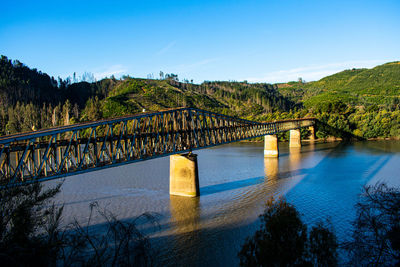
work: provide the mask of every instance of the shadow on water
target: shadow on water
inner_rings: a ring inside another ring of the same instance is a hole
[[[260,177],[257,177],[241,180],[229,182],[213,185],[202,187],[200,189],[200,193],[202,196],[207,195],[213,194],[236,189],[245,187],[253,185],[260,184],[264,182],[264,176]]]
[[[385,167],[393,155],[389,155],[382,157],[382,151],[379,153],[371,153],[370,148],[366,146],[362,147],[358,144],[364,142],[341,142],[328,153],[323,158],[303,179],[286,194],[286,198],[296,206],[303,215],[305,221],[311,225],[321,220],[329,219],[334,227],[340,241],[344,241],[351,230],[351,222],[353,221],[355,214],[354,206],[363,187]]]
[[[214,194],[237,189],[246,187],[265,183],[265,178],[272,179],[287,179],[300,174],[306,174],[309,169],[297,169],[293,171],[279,172],[278,166],[276,165],[273,166],[270,164],[271,160],[265,160],[269,164],[265,171],[265,176],[263,176],[234,181],[213,185],[202,187],[200,189],[200,195],[203,196]]]
[[[159,237],[150,238],[152,243],[157,243],[159,247],[168,248],[160,252],[155,265],[162,266],[239,266],[239,259],[237,254],[245,240],[253,231],[253,229],[259,226],[258,219],[248,224],[236,226],[231,225],[226,227],[213,227],[202,229],[198,229],[191,232],[183,233],[176,233]]]
[[[264,165],[265,175],[263,176],[255,177],[227,182],[224,183],[200,187],[200,193],[202,196],[214,194],[246,187],[260,184],[265,183],[265,179],[283,179],[290,178],[294,176],[302,174],[306,174],[310,170],[305,168],[297,168],[301,165],[301,161],[304,156],[304,153],[309,154],[314,152],[314,148],[313,143],[305,147],[311,150],[305,151],[299,148],[290,148],[289,153],[282,153],[287,156],[289,160],[289,171],[279,171],[279,158],[268,158],[264,158]],[[318,150],[324,150],[333,149],[331,148],[323,148]],[[282,158],[281,154],[280,158]]]

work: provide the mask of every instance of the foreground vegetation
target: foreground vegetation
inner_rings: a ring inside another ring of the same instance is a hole
[[[146,111],[155,111],[176,107],[193,107],[244,118],[261,121],[305,117],[317,117],[321,123],[316,132],[319,139],[334,135],[351,136],[362,138],[400,138],[400,62],[389,63],[370,69],[348,70],[324,78],[319,81],[306,83],[302,80],[285,84],[268,84],[262,83],[250,84],[246,82],[215,82],[207,81],[198,85],[186,80],[180,82],[177,75],[160,73],[160,79],[142,79],[125,76],[118,80],[113,77],[97,81],[88,74],[80,78],[56,79],[35,69],[31,69],[17,61],[12,61],[3,55],[0,59],[0,135],[22,132],[85,121],[90,121]]]
[[[260,229],[244,243],[238,255],[240,259],[240,266],[337,266],[339,262],[338,258],[339,252],[343,255],[344,262],[340,263],[346,266],[400,266],[400,188],[390,188],[383,184],[365,187],[356,206],[357,216],[353,223],[353,229],[349,239],[339,244],[332,228],[324,225],[322,222],[312,227],[308,234],[307,227],[302,221],[299,213],[294,206],[282,199],[276,200],[268,199],[264,213],[260,215],[261,223]]]
[[[127,221],[120,221],[110,212],[101,208],[95,203],[90,205],[91,212],[87,224],[83,225],[76,221],[66,226],[61,226],[63,207],[57,206],[51,200],[60,190],[61,184],[51,189],[44,189],[38,184],[0,190],[0,260],[4,266],[146,266],[157,265],[156,253],[151,248],[149,240],[137,227],[138,218]],[[261,225],[254,235],[246,240],[238,254],[241,266],[336,266],[341,263],[350,266],[400,266],[400,188],[390,188],[382,184],[366,187],[355,207],[357,215],[353,223],[353,230],[346,241],[339,243],[334,233],[333,227],[322,223],[312,226],[309,232],[306,224],[301,220],[301,216],[294,206],[281,199],[277,200],[271,199],[267,201],[265,212],[260,216]],[[91,229],[91,219],[94,212],[98,212],[105,222],[102,228]],[[144,219],[154,225],[154,215],[143,214]],[[346,262],[339,262],[338,257],[340,252]]]
[[[61,226],[63,207],[58,207],[52,202],[52,198],[60,191],[61,184],[51,189],[44,189],[40,183],[36,184],[0,190],[0,261],[3,266],[151,266],[153,262],[153,253],[148,239],[137,227],[137,220],[142,217],[150,223],[155,224],[154,217],[150,214],[145,214],[129,221],[120,221],[110,212],[101,208],[95,203],[90,204],[91,212],[87,224],[83,225],[75,220],[71,225]],[[91,230],[91,218],[95,212],[99,213],[105,222],[102,228],[97,228],[96,231]]]
[[[243,266],[337,266],[337,250],[338,244],[335,235],[327,228],[321,224],[312,227],[310,233],[307,232],[307,227],[302,221],[299,213],[294,206],[288,203],[283,199],[276,201],[272,198],[267,201],[265,212],[260,216],[261,220],[261,228],[255,233],[253,237],[246,240],[239,253],[240,263]]]

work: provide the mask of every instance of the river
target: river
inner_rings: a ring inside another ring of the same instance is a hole
[[[145,212],[152,212],[157,218],[160,228],[142,229],[149,235],[152,246],[157,253],[157,261],[162,266],[238,266],[237,253],[247,236],[252,235],[259,226],[258,216],[264,209],[266,200],[271,196],[285,196],[288,201],[296,206],[301,213],[304,221],[311,225],[319,221],[330,221],[339,239],[343,240],[351,229],[351,223],[355,215],[354,205],[363,186],[383,182],[395,186],[400,186],[400,141],[370,141],[350,143],[304,143],[301,149],[289,149],[287,143],[280,143],[280,159],[263,158],[263,143],[237,143],[196,151],[198,157],[201,198],[195,198],[169,196],[169,158],[166,157],[74,176],[66,178],[56,201],[65,205],[63,222],[67,224],[74,219],[84,223],[89,215],[89,204],[95,201],[122,219],[134,218]],[[100,225],[103,221],[100,216],[95,215],[92,222]],[[60,180],[46,182],[51,186]]]

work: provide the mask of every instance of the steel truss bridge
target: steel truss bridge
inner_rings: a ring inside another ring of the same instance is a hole
[[[315,119],[311,118],[279,121],[264,123],[241,119],[193,108],[180,108],[157,112],[140,114],[49,129],[0,137],[0,187],[20,185],[62,177],[155,158],[229,143],[277,133],[314,125]]]

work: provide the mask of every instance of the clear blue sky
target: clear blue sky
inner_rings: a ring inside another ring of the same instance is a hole
[[[1,4],[0,27],[0,53],[54,76],[66,77],[75,72],[80,75],[87,70],[99,78],[113,74],[117,77],[126,74],[136,77],[145,77],[151,72],[157,77],[160,70],[199,82],[206,80],[240,80],[278,82],[294,80],[302,76],[307,82],[347,68],[358,67],[370,67],[389,61],[400,60],[400,0],[352,1],[302,1],[298,0],[274,1],[211,1],[207,0],[195,1],[56,1],[13,1],[3,0]]]

